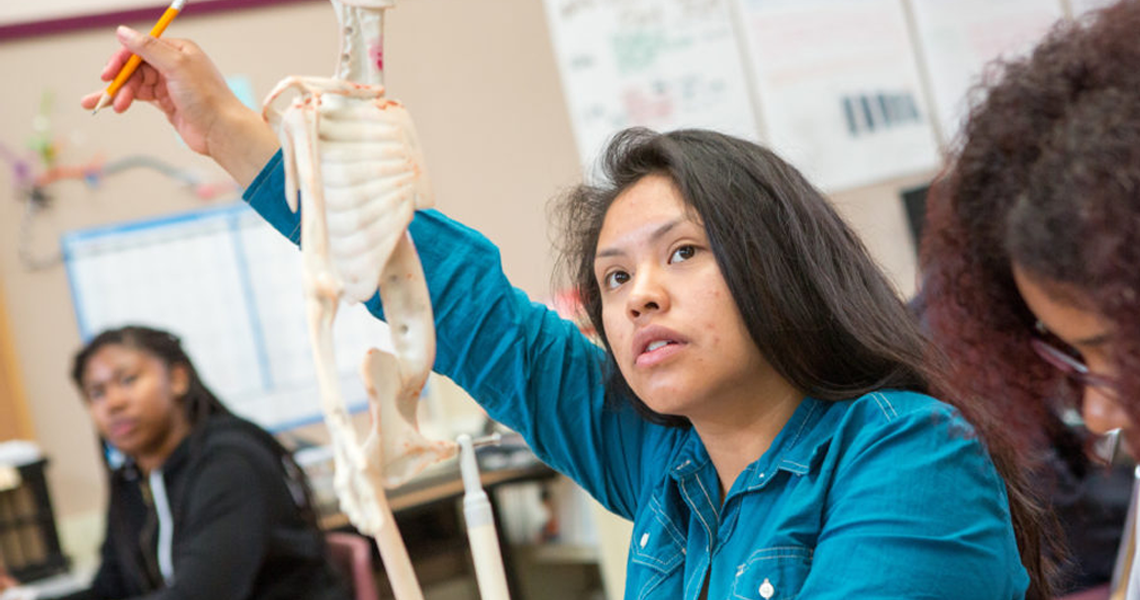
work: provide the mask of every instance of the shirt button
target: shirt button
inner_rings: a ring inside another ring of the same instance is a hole
[[[763,582],[759,588],[759,593],[761,597],[767,600],[773,597],[775,593],[774,587],[771,583],[768,578],[765,578]]]
[[[647,544],[649,540],[649,533],[644,533],[640,540],[639,544],[641,548],[644,548]]]

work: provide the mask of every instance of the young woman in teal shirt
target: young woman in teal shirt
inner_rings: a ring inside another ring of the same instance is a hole
[[[952,407],[925,394],[949,388],[926,357],[928,348],[899,299],[857,239],[820,194],[794,169],[758,145],[707,131],[682,131],[661,135],[634,129],[616,137],[606,158],[606,185],[580,188],[564,203],[568,265],[603,347],[590,342],[577,328],[511,286],[502,273],[496,248],[482,236],[431,210],[418,213],[411,226],[432,297],[438,335],[435,370],[457,381],[497,419],[522,433],[539,456],[574,479],[608,508],[633,521],[626,598],[1044,598],[1032,508],[1025,502],[1013,460],[981,406],[961,401]],[[152,39],[121,29],[120,40],[148,63],[114,106],[124,111],[134,98],[156,102],[194,150],[210,155],[247,187],[245,199],[281,232],[297,241],[299,217],[287,209],[277,139],[258,116],[234,99],[206,57],[189,41]],[[127,50],[111,59],[105,72],[114,75]],[[374,297],[368,307],[382,319],[382,308]]]

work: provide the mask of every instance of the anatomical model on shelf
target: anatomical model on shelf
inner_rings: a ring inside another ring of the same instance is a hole
[[[394,0],[332,0],[340,25],[340,54],[334,78],[291,76],[281,81],[264,102],[264,115],[277,131],[282,144],[288,205],[295,211],[300,193],[304,293],[323,412],[332,440],[336,470],[334,486],[343,512],[359,531],[375,538],[397,600],[421,600],[422,594],[383,490],[398,486],[431,464],[456,454],[455,443],[429,440],[420,434],[416,420],[416,404],[434,361],[435,341],[432,310],[421,265],[407,229],[415,210],[432,206],[432,197],[421,151],[409,114],[399,103],[386,98],[383,83],[383,12]],[[378,290],[391,334],[394,354],[373,349],[365,357],[361,375],[369,394],[372,428],[366,440],[360,444],[342,395],[335,362],[332,326],[341,298],[351,302],[365,302]],[[273,102],[290,88],[299,92],[284,111],[272,108]]]

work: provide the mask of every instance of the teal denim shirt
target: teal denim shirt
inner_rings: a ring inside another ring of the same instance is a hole
[[[668,428],[644,422],[626,402],[606,396],[604,354],[572,325],[510,285],[502,271],[497,250],[486,238],[434,211],[420,211],[409,228],[423,263],[437,326],[436,371],[450,377],[478,400],[491,416],[522,434],[539,457],[578,482],[604,506],[635,523],[628,556],[626,598],[698,599],[707,579],[709,599],[861,598],[1007,600],[1024,598],[1029,579],[1019,560],[1003,484],[969,424],[952,407],[922,394],[885,390],[837,403],[805,398],[767,451],[741,474],[721,502],[717,476],[701,439],[692,429]],[[245,199],[275,227],[297,242],[300,222],[285,206],[279,153],[245,192]],[[367,305],[380,318],[383,313],[376,296]]]

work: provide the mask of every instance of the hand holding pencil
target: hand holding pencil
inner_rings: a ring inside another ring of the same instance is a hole
[[[121,87],[133,74],[143,60],[137,54],[132,54],[126,63],[118,72],[112,83],[108,86],[93,109],[92,114],[96,113],[101,109],[110,104]],[[186,0],[174,0],[151,30],[150,36],[158,38],[184,7]]]
[[[183,39],[157,38],[120,26],[115,35],[123,47],[110,56],[100,77],[105,81],[112,82],[134,55],[142,58],[135,75],[127,78],[115,95],[111,105],[117,113],[126,112],[136,100],[149,103],[160,109],[186,144],[196,152],[211,157],[243,186],[248,185],[279,147],[277,136],[257,111],[245,106],[229,88],[224,78],[212,61],[193,41]],[[81,106],[91,111],[106,92],[99,90],[81,98]]]

